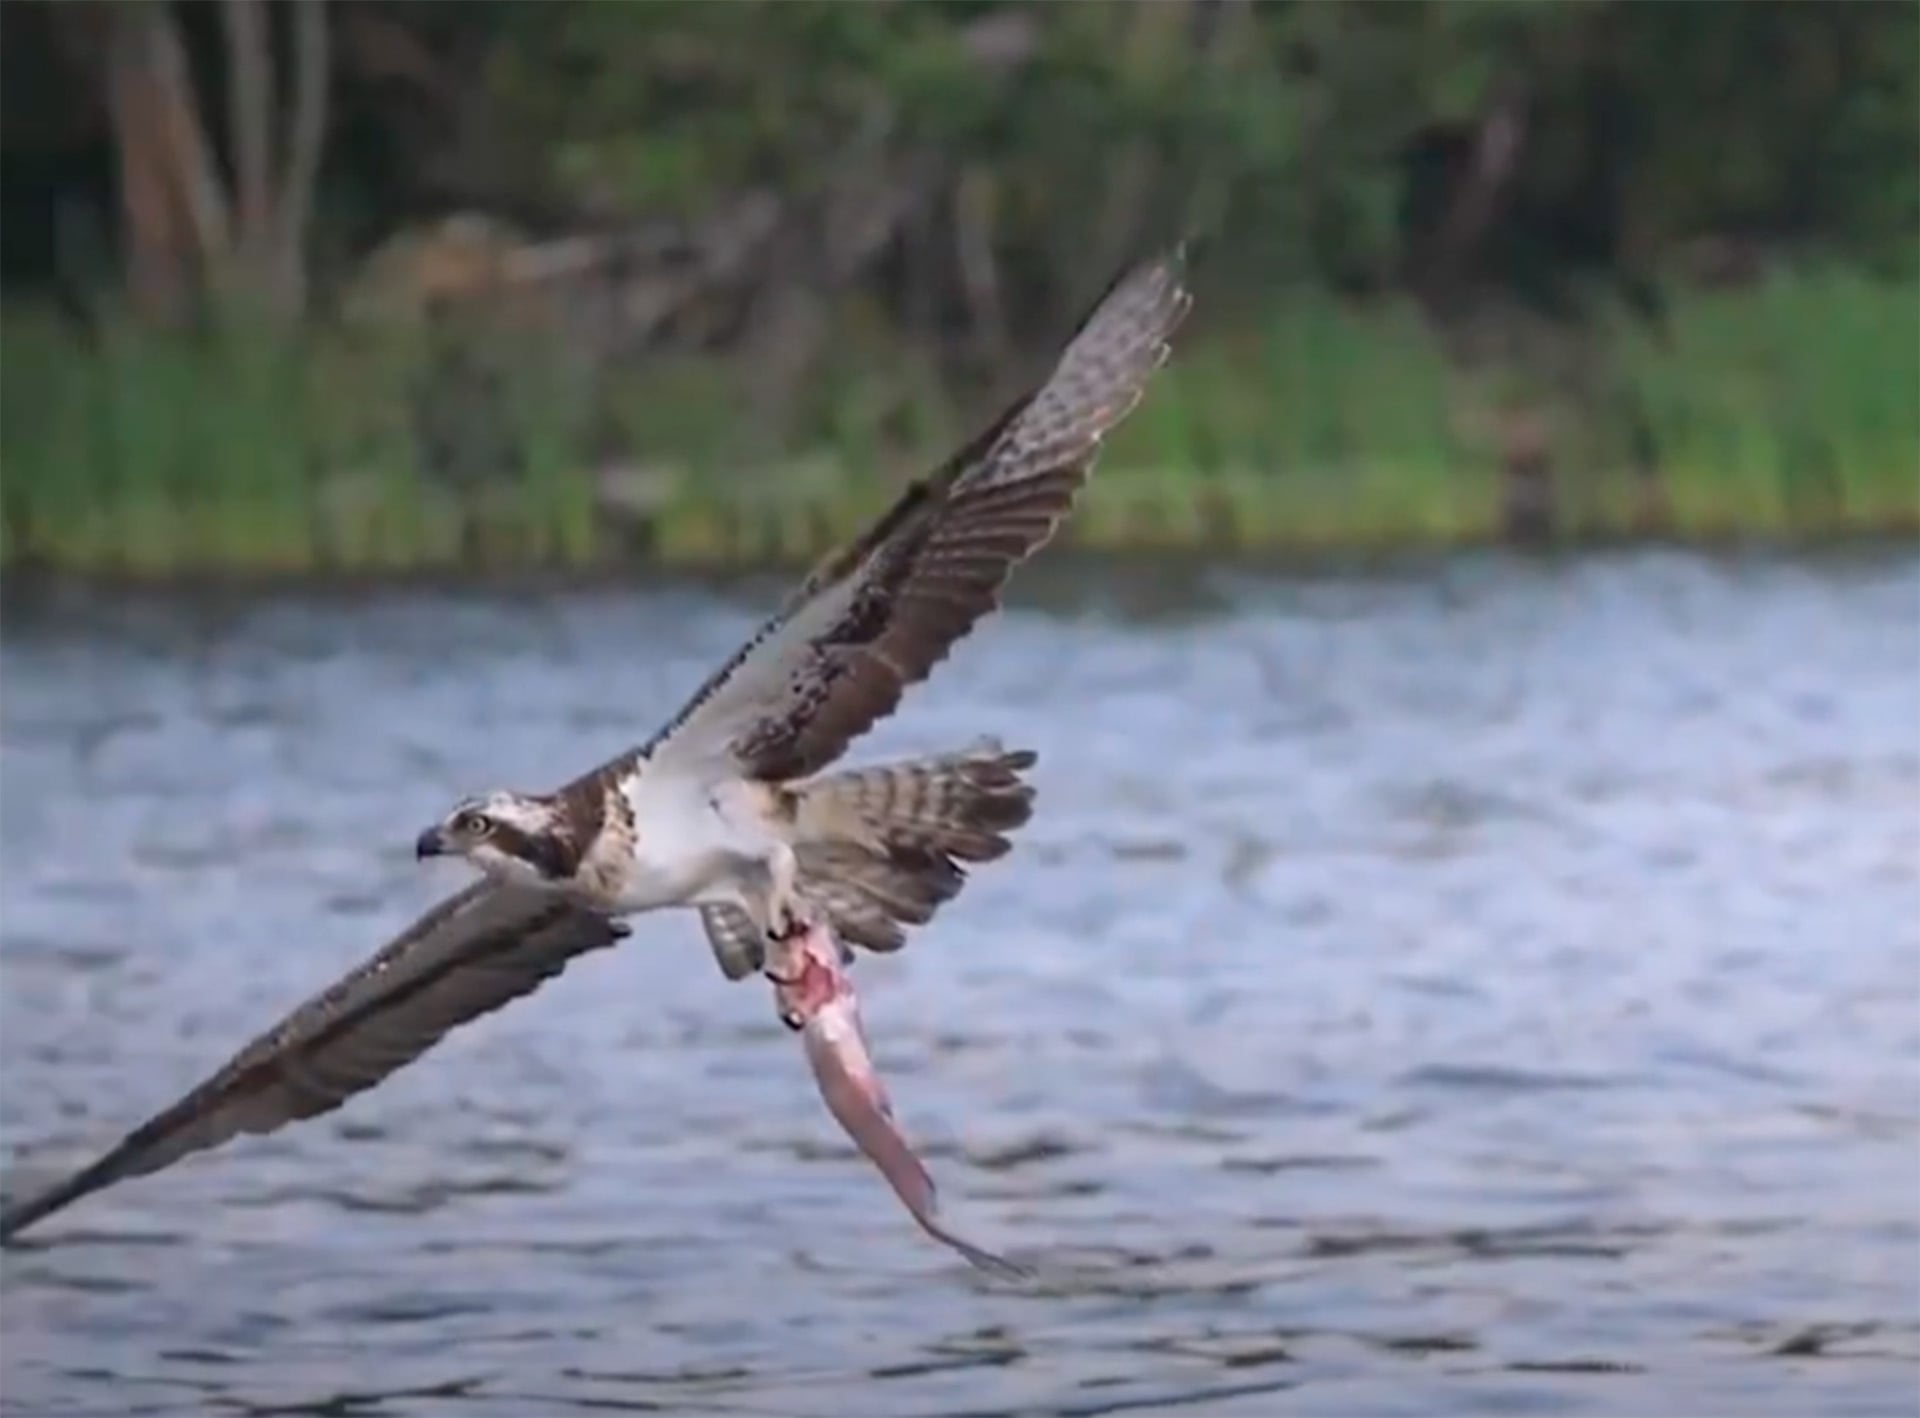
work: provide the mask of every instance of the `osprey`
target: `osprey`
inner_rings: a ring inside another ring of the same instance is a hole
[[[912,483],[871,528],[820,562],[778,609],[651,739],[548,794],[491,791],[462,801],[417,836],[418,857],[462,856],[480,878],[434,906],[378,952],[247,1045],[213,1075],[81,1170],[0,1215],[0,1239],[109,1184],[160,1170],[190,1154],[331,1111],[415,1059],[453,1029],[529,993],[580,956],[625,938],[629,916],[669,908],[696,910],[723,974],[734,981],[766,968],[768,942],[786,940],[816,912],[844,944],[891,952],[964,886],[964,864],[995,860],[1031,813],[1030,752],[1004,752],[989,739],[963,751],[823,774],[996,606],[1010,572],[1050,539],[1090,473],[1102,438],[1134,408],[1189,305],[1179,248],[1117,279],[1078,328],[1049,376],[934,472]]]

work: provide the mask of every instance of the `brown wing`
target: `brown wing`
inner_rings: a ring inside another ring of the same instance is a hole
[[[95,1162],[0,1215],[0,1242],[47,1214],[117,1182],[158,1171],[195,1152],[215,1148],[243,1133],[268,1133],[295,1121],[327,1113],[414,1060],[455,1028],[535,989],[577,955],[609,945],[628,932],[623,925],[555,898],[480,882],[438,904],[372,957],[258,1037],[186,1096],[139,1126]]]
[[[1087,317],[1044,384],[1008,408],[988,430],[907,491],[867,533],[822,561],[781,608],[645,749],[651,769],[778,780],[806,776],[835,760],[849,743],[895,709],[906,687],[924,678],[997,602],[1010,572],[1050,539],[1088,477],[1102,438],[1130,412],[1168,351],[1167,340],[1191,303],[1182,281],[1183,253],[1178,251],[1123,275]]]

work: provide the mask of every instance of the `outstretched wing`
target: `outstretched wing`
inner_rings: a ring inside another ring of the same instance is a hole
[[[483,881],[439,903],[373,956],[250,1043],[208,1079],[133,1131],[98,1160],[0,1215],[0,1242],[55,1210],[120,1181],[155,1172],[195,1152],[215,1148],[243,1133],[267,1133],[293,1122],[329,1112],[414,1060],[455,1028],[537,988],[580,954],[610,945],[627,933],[626,926],[549,895],[495,886]]]
[[[906,687],[923,679],[997,602],[1010,572],[1050,539],[1087,479],[1103,437],[1134,408],[1148,379],[1167,357],[1167,340],[1191,303],[1182,279],[1182,249],[1124,274],[1085,319],[1044,384],[1014,403],[982,434],[935,472],[915,482],[868,532],[823,560],[786,602],[643,750],[656,770],[725,773],[776,781],[809,775],[837,758],[849,743],[895,709]]]

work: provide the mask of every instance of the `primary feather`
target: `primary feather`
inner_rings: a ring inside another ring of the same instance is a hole
[[[997,602],[1009,574],[1051,538],[1090,474],[1101,440],[1138,402],[1147,380],[1167,358],[1169,336],[1189,308],[1179,252],[1123,276],[1086,319],[1041,387],[1013,403],[987,430],[933,473],[913,484],[867,533],[825,559],[784,604],[642,752],[658,769],[679,768],[777,781],[812,775],[838,758],[850,742],[895,710],[906,687],[924,678]]]
[[[541,797],[498,793],[469,799],[418,839],[423,855],[456,850],[491,875],[434,906],[366,961],[252,1041],[202,1083],[131,1132],[98,1159],[0,1215],[0,1240],[84,1196],[232,1140],[333,1111],[424,1053],[450,1031],[538,988],[580,955],[612,945],[630,931],[618,916],[669,904],[696,908],[724,973],[736,979],[763,965],[763,930],[741,907],[728,872],[774,841],[793,854],[797,894],[823,913],[844,942],[891,951],[963,887],[966,864],[996,859],[1031,813],[1032,789],[1020,777],[1034,757],[984,744],[963,752],[815,777],[879,720],[993,608],[1011,571],[1051,538],[1088,476],[1102,439],[1134,406],[1189,304],[1179,251],[1123,275],[1082,323],[1049,376],[934,472],[912,484],[868,531],[820,562],[770,618],[649,742]]]

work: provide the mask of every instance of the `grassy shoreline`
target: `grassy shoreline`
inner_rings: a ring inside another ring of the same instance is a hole
[[[721,569],[806,562],[878,511],[906,479],[941,456],[962,427],[912,363],[865,348],[818,395],[789,452],[756,448],[740,417],[740,377],[723,366],[658,368],[620,378],[580,377],[557,351],[500,344],[476,380],[469,352],[417,331],[323,331],[296,342],[244,330],[194,342],[118,329],[85,346],[70,328],[28,318],[0,326],[0,569],[115,581],[478,578],[541,570],[591,578],[627,567]],[[1468,361],[1442,348],[1410,308],[1296,298],[1253,329],[1191,341],[1116,436],[1061,543],[1097,554],[1185,552],[1300,557],[1522,542],[1552,544],[1789,542],[1920,535],[1920,284],[1817,273],[1777,277],[1757,289],[1676,294],[1662,332],[1615,320],[1545,343],[1516,342]]]
[[[190,596],[316,595],[355,598],[396,593],[542,594],[608,591],[650,585],[747,586],[767,577],[782,585],[809,569],[816,552],[767,558],[720,555],[607,557],[578,565],[534,561],[276,569],[226,562],[173,567],[159,573],[108,567],[85,569],[26,563],[0,565],[0,606],[22,607],[71,594]],[[1042,558],[1047,571],[1022,573],[1023,584],[1037,574],[1072,574],[1118,567],[1129,576],[1186,575],[1220,570],[1286,576],[1397,574],[1460,556],[1580,557],[1669,552],[1711,557],[1842,557],[1850,560],[1920,552],[1919,517],[1902,525],[1780,535],[1742,531],[1706,532],[1688,536],[1642,531],[1560,538],[1542,544],[1495,536],[1430,539],[1355,539],[1254,547],[1165,541],[1097,548],[1064,533]]]

